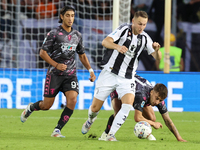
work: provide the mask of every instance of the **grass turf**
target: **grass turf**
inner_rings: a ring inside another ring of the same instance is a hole
[[[82,125],[86,120],[88,111],[86,110],[75,110],[72,116],[69,121],[62,130],[62,135],[66,136],[66,138],[55,138],[50,136],[53,130],[56,125],[62,111],[63,110],[56,110],[42,111],[34,112],[26,122],[22,123],[20,120],[20,115],[23,110],[15,109],[0,109],[0,150],[20,150],[24,149],[33,150],[56,150],[60,149],[77,150],[77,149],[84,150],[119,150],[133,149],[144,150],[153,150],[157,149],[168,150],[189,150],[200,149],[200,122],[199,117],[200,113],[196,112],[169,112],[170,116],[177,128],[182,138],[188,141],[188,143],[178,142],[172,133],[168,129],[164,123],[160,114],[156,112],[157,121],[163,123],[163,129],[153,130],[153,134],[157,140],[155,141],[149,141],[145,139],[139,139],[134,135],[133,130],[135,124],[134,117],[134,111],[131,111],[125,123],[116,134],[117,142],[112,142],[98,141],[98,137],[101,135],[105,128],[108,118],[114,111],[109,111],[101,110],[96,121],[95,121],[90,130],[86,135],[82,135],[81,131]]]

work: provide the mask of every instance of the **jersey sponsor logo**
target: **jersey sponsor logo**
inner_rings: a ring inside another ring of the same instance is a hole
[[[74,44],[70,45],[72,44],[66,43],[62,43],[62,44],[61,48],[63,53],[66,51],[75,51],[76,47],[76,45]]]
[[[143,109],[145,102],[145,101],[142,101],[141,106]]]

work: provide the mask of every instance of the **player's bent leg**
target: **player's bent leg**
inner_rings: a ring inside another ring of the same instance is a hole
[[[114,111],[114,117],[116,115],[121,108],[121,104],[122,104],[121,100],[117,99],[119,98],[115,98],[112,100],[112,104]]]
[[[83,124],[81,132],[83,133],[81,134],[86,134],[90,129],[91,125],[93,124],[96,119],[100,109],[101,109],[102,105],[103,105],[104,101],[102,101],[94,97],[93,100],[92,104],[89,108],[88,113],[88,118],[84,124]]]
[[[134,95],[130,93],[127,94],[126,94],[121,98],[122,104],[122,106],[120,110],[116,115],[114,119],[113,123],[109,132],[106,138],[106,141],[117,141],[117,140],[114,135],[115,135],[115,134],[119,129],[125,121],[128,116],[130,111],[132,107],[132,105],[134,101]]]
[[[143,114],[142,112],[143,117],[147,119],[155,122],[156,121],[156,117],[153,109],[152,106],[147,106],[143,108]]]

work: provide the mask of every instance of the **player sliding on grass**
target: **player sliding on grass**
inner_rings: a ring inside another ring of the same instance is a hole
[[[44,101],[39,101],[33,104],[29,104],[26,109],[22,112],[21,117],[21,121],[24,123],[34,110],[46,110],[50,109],[54,102],[55,98],[59,91],[63,92],[66,97],[66,106],[61,115],[56,127],[51,135],[53,137],[64,137],[60,131],[68,121],[72,114],[76,104],[78,92],[79,92],[77,76],[76,75],[76,70],[75,53],[78,53],[80,59],[85,68],[89,70],[90,74],[90,81],[94,81],[96,78],[84,51],[84,47],[82,44],[82,37],[80,33],[72,28],[73,23],[75,15],[75,11],[74,7],[70,6],[66,6],[61,9],[59,23],[62,23],[62,25],[50,31],[44,41],[42,47],[40,51],[40,55],[46,62],[50,64],[46,77],[44,91]]]
[[[136,89],[135,100],[133,104],[134,110],[135,108],[135,113],[134,118],[136,122],[143,121],[145,121],[149,123],[156,129],[157,129],[163,126],[160,122],[154,122],[156,121],[156,117],[154,111],[153,112],[152,106],[156,106],[158,109],[166,125],[169,129],[174,135],[177,139],[178,141],[187,142],[186,140],[182,139],[182,138],[179,133],[174,124],[170,118],[165,104],[164,100],[167,96],[168,91],[167,90],[166,86],[163,84],[157,84],[153,87],[149,82],[149,81],[137,75],[135,75],[136,81]],[[111,115],[109,119],[105,130],[102,134],[99,140],[106,140],[106,137],[109,132],[111,126],[115,115],[116,115],[119,110],[121,106],[121,102],[118,98],[118,94],[115,91],[110,94],[114,111],[116,111]],[[154,136],[151,134],[148,139],[151,140],[156,140]]]

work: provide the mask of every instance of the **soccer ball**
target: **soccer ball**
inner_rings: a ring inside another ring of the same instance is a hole
[[[144,121],[141,121],[137,123],[136,124],[134,128],[134,132],[135,136],[141,139],[145,139],[149,137],[149,136],[152,132],[152,128],[150,124],[148,122]]]

